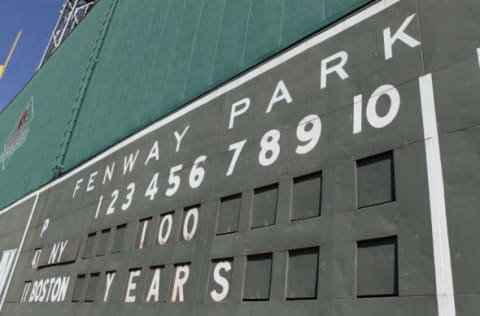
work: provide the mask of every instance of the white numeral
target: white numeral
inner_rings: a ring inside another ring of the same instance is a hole
[[[99,199],[99,202],[98,202],[94,218],[96,218],[94,219],[98,218],[99,214],[103,201],[103,195],[101,195]]]
[[[183,166],[181,164],[171,168],[169,176],[168,181],[169,186],[165,192],[166,196],[170,197],[174,195],[177,191],[179,189],[180,183],[180,178],[177,174],[176,176],[175,173],[181,170]]]
[[[173,222],[173,216],[170,214],[166,214],[168,215],[163,216],[161,220],[160,226],[158,232],[157,238],[159,245],[163,245],[168,242],[169,239],[171,234]],[[165,229],[165,225],[167,225],[166,227]]]
[[[131,182],[127,187],[127,192],[124,203],[121,205],[121,209],[124,211],[128,209],[130,206],[132,202],[133,197],[135,190],[135,183]]]
[[[155,173],[150,182],[145,193],[145,197],[149,197],[150,200],[153,200],[155,197],[158,191],[158,182],[159,172]]]
[[[386,126],[393,122],[399,112],[401,101],[400,94],[397,88],[391,85],[387,84],[381,86],[374,91],[367,102],[366,113],[366,117],[369,124],[373,127],[378,129]],[[358,95],[354,97],[353,130],[353,135],[362,132],[363,95]],[[390,105],[388,112],[383,116],[378,115],[377,108],[377,104],[380,97],[387,96],[391,104]]]
[[[296,149],[296,154],[306,154],[309,152],[317,145],[321,135],[322,127],[320,117],[317,115],[313,114],[309,115],[302,119],[298,125],[296,133],[299,141],[307,144],[298,145]]]
[[[115,204],[117,199],[118,199],[119,192],[120,191],[116,190],[112,192],[111,197],[112,199],[107,210],[106,215],[110,215],[114,213],[115,211]]]
[[[189,183],[190,187],[194,189],[199,187],[203,181],[205,176],[205,170],[203,167],[199,166],[199,164],[205,162],[207,158],[207,156],[203,155],[196,159],[193,166],[192,167],[189,177]]]
[[[198,212],[198,208],[195,208],[188,210],[186,214],[185,215],[183,227],[183,236],[184,240],[188,241],[192,239],[195,235],[198,225],[199,216]]]
[[[246,144],[247,140],[246,139],[239,142],[230,145],[229,147],[229,151],[234,151],[233,156],[227,171],[226,176],[228,176],[232,175],[237,162],[245,144]]]
[[[259,162],[262,166],[268,166],[274,163],[277,159],[280,153],[280,147],[279,143],[280,137],[280,131],[274,129],[267,132],[262,138],[261,143],[260,141],[261,150],[258,158]]]

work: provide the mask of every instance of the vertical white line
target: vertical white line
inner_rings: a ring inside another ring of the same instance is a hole
[[[425,145],[427,169],[431,221],[432,225],[432,230],[437,302],[439,316],[456,316],[451,262],[447,222],[445,199],[443,176],[436,116],[434,94],[432,78],[430,73],[419,78],[420,93]]]
[[[3,308],[4,303],[14,272],[21,252],[31,223],[33,216],[39,197],[40,193],[37,193],[34,203],[31,210],[30,215],[25,228],[21,241],[16,254],[14,263],[8,278],[8,280],[4,289],[0,304],[0,312]]]
[[[480,65],[480,48],[477,48],[477,52],[479,67]]]

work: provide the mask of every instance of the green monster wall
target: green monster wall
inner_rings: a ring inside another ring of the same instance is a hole
[[[0,211],[0,315],[123,315],[242,316],[247,315],[304,316],[317,315],[340,316],[475,316],[480,309],[480,279],[476,277],[479,265],[480,177],[480,106],[480,7],[477,0],[386,0],[376,1],[209,92],[142,129],[70,171],[64,173],[90,152],[81,152],[81,144],[101,147],[106,132],[117,136],[147,120],[135,119],[141,104],[157,104],[159,111],[173,89],[168,80],[180,72],[181,63],[167,62],[165,80],[156,79],[158,66],[134,72],[150,55],[138,56],[134,65],[127,62],[126,48],[115,47],[111,38],[125,1],[102,1],[86,22],[98,21],[91,42],[85,44],[84,60],[57,128],[55,115],[41,95],[54,90],[28,90],[12,117],[9,140],[10,161],[3,163],[10,177],[2,188],[6,192],[19,182],[34,179],[29,175],[56,164],[47,176],[65,174]],[[61,140],[51,137],[51,154],[44,166],[33,167],[31,162],[49,150],[47,140],[32,152],[32,141],[41,136],[36,130],[61,134]],[[54,57],[75,58],[64,54],[90,24],[83,23]],[[119,43],[133,47],[140,31],[126,27],[132,34],[117,34]],[[44,76],[54,69],[55,58],[36,77]],[[68,84],[67,76],[57,79],[57,91]],[[125,67],[117,67],[112,61],[125,55]],[[101,80],[100,74],[108,68],[113,79]],[[182,49],[172,48],[170,55],[174,60]],[[122,108],[99,114],[103,107]],[[171,17],[165,27],[179,19]],[[97,98],[91,94],[102,88]]]
[[[0,174],[0,208],[7,205],[69,170],[135,132],[241,73],[338,19],[366,4],[369,0],[147,0],[133,1],[101,0],[45,65],[40,69],[22,91],[0,115],[0,142],[4,143],[14,129],[28,102],[33,98],[33,115],[25,143],[10,156]]]

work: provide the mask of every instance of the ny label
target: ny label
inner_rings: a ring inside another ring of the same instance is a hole
[[[48,262],[49,265],[60,263],[62,259],[62,256],[66,247],[68,243],[68,239],[54,244],[51,250]]]

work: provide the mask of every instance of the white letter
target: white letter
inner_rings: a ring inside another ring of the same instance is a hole
[[[95,187],[94,183],[95,181],[95,179],[96,175],[97,177],[98,171],[94,171],[96,172],[91,173],[89,177],[89,179],[87,185],[86,191],[88,192],[92,191]]]
[[[292,99],[286,86],[283,80],[280,80],[277,84],[277,85],[267,108],[266,113],[269,113],[272,109],[275,104],[283,100],[285,100],[289,105],[292,101]]]
[[[38,281],[34,281],[32,288],[32,292],[31,290],[29,298],[28,300],[29,302],[33,302],[34,301],[37,294],[36,294],[38,286]]]
[[[81,179],[78,179],[75,186],[72,198],[74,198],[76,194],[76,191],[80,188],[80,184],[84,181],[82,177]]]
[[[59,277],[55,279],[54,280],[54,284],[52,281],[52,287],[51,285],[52,290],[51,297],[51,302],[59,302],[58,297],[59,299],[59,292],[61,284],[61,278]]]
[[[141,275],[141,270],[132,270],[134,271],[130,271],[128,282],[127,291],[126,289],[125,300],[123,300],[127,303],[132,303],[136,301],[136,296],[131,293],[133,291],[136,289],[136,283],[133,282],[133,279]]]
[[[58,256],[58,260],[56,261],[61,262],[61,259],[64,251],[68,243],[68,240],[61,242],[60,245],[60,251]]]
[[[146,297],[146,302],[150,302],[153,297],[154,302],[158,302],[159,298],[160,282],[160,273],[161,269],[160,268],[156,268],[150,284],[149,290]]]
[[[43,286],[43,280],[39,280],[37,286],[37,291],[35,292],[35,296],[33,300],[34,302],[38,302],[40,299],[41,294],[42,296]]]
[[[49,220],[48,218],[44,221],[41,231],[40,236],[41,238],[43,234],[47,229],[49,225]]]
[[[197,207],[192,209],[188,210],[186,214],[184,219],[183,232],[183,236],[186,241],[187,241],[191,240],[194,236],[196,232],[198,225],[198,211]],[[191,229],[188,228],[190,221],[191,217],[193,221],[193,223]]]
[[[345,66],[348,60],[348,54],[344,50],[322,60],[321,63],[321,89],[327,88],[327,76],[335,71],[343,81],[349,77],[348,73],[344,70],[344,66]],[[329,63],[336,59],[340,59],[340,62],[333,66],[327,69]]]
[[[67,291],[70,279],[70,277],[63,277],[61,286],[60,291],[60,293],[57,301],[59,302],[63,302],[65,299],[65,298]]]
[[[130,155],[124,157],[124,166],[123,173],[125,176],[128,170],[128,172],[132,172],[132,171],[139,153],[139,152],[138,148],[137,150],[134,157],[132,152]]]
[[[145,166],[149,164],[150,159],[155,158],[156,161],[160,160],[159,159],[159,152],[158,141],[155,141],[155,142],[152,147],[144,164]]]
[[[409,35],[404,32],[413,19],[416,14],[413,14],[405,19],[403,23],[394,35],[392,37],[390,27],[383,30],[385,55],[385,60],[390,60],[393,56],[392,46],[394,45],[397,40],[401,41],[412,48],[419,46],[421,43]]]
[[[232,104],[230,117],[229,122],[229,128],[227,129],[232,129],[234,125],[234,119],[239,116],[245,113],[248,109],[250,105],[250,100],[249,98],[245,98],[241,100],[233,104]]]
[[[115,272],[108,272],[106,275],[106,283],[104,296],[103,301],[106,302],[107,302],[111,285],[112,285],[115,276]]]
[[[48,302],[50,300],[52,303],[53,301],[51,297],[51,293],[56,279],[54,278],[50,278],[50,280],[47,293],[46,297],[45,302]]]
[[[184,300],[184,286],[187,282],[189,277],[190,270],[188,265],[184,265],[182,266],[178,266],[176,267],[174,283],[172,293],[171,301],[173,302],[177,301],[177,296],[179,302],[183,302]]]
[[[181,143],[182,140],[188,130],[190,126],[188,124],[182,133],[183,134],[179,134],[176,130],[174,133],[174,135],[177,141],[176,150],[174,151],[179,152]]]
[[[60,244],[59,243],[55,243],[52,247],[48,261],[48,264],[54,264],[56,262],[57,254],[60,248]]]
[[[41,289],[38,300],[38,302],[44,302],[47,290],[46,288],[49,282],[49,279],[45,279],[40,281],[41,286],[40,284],[39,286]]]
[[[221,262],[217,263],[214,269],[214,280],[217,284],[221,286],[222,288],[221,292],[217,292],[216,290],[211,291],[210,293],[211,297],[215,302],[219,302],[224,300],[227,296],[229,291],[229,283],[227,279],[220,274],[221,269],[222,270],[226,270],[224,271],[228,272],[232,269],[230,262],[226,261],[225,262]]]
[[[108,181],[111,181],[112,179],[113,173],[115,165],[115,160],[111,165],[107,165],[105,171],[102,184],[105,184],[108,178]]]

